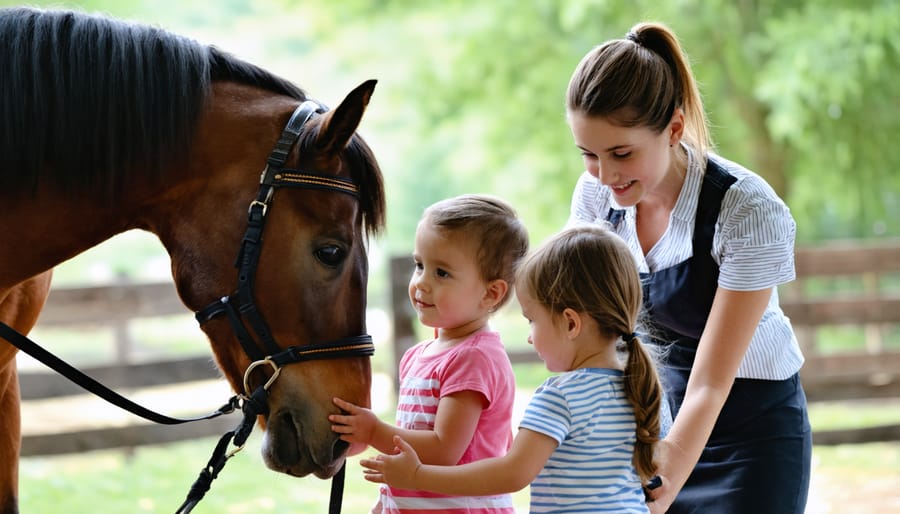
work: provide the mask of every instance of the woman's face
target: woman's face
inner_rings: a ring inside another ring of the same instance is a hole
[[[581,151],[587,171],[610,189],[617,204],[623,207],[633,206],[649,195],[664,195],[668,190],[660,186],[673,171],[670,146],[678,141],[681,132],[672,130],[679,118],[677,113],[668,127],[660,133],[646,127],[624,127],[611,123],[607,118],[587,116],[583,114],[570,112],[568,118],[575,144]]]

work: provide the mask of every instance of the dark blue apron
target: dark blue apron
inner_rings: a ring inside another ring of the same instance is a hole
[[[812,441],[805,396],[797,374],[785,380],[736,379],[698,463],[668,513],[673,514],[803,514],[808,494]],[[677,418],[700,337],[705,326],[717,287],[719,269],[711,254],[714,231],[724,195],[736,179],[710,158],[703,180],[695,222],[692,257],[672,267],[652,273],[641,273],[647,319],[653,324],[645,341],[662,346],[663,351],[659,371],[673,416]],[[615,226],[622,218],[624,211],[611,209],[607,218]]]

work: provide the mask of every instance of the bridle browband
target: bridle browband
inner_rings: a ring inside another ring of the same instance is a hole
[[[244,375],[245,400],[242,407],[244,418],[240,426],[222,437],[209,462],[192,487],[177,514],[189,512],[203,496],[227,460],[242,448],[259,415],[268,414],[267,398],[269,389],[285,365],[312,360],[352,357],[368,357],[374,355],[374,345],[369,334],[352,336],[332,341],[282,349],[277,343],[255,304],[253,286],[263,242],[262,236],[267,212],[277,188],[284,187],[312,189],[343,193],[358,198],[358,187],[352,180],[335,176],[283,168],[305,125],[314,115],[325,112],[325,108],[315,102],[308,100],[301,103],[292,114],[274,148],[268,157],[266,166],[261,174],[259,192],[248,208],[248,223],[235,264],[238,271],[238,284],[236,292],[215,301],[194,315],[201,325],[223,314],[227,316],[235,335],[251,362]],[[333,478],[329,510],[329,514],[340,514],[346,463]],[[255,369],[264,365],[272,366],[272,372],[265,383],[251,391],[250,376]],[[237,448],[226,454],[230,441]]]
[[[267,164],[261,175],[258,194],[248,207],[248,223],[235,264],[238,271],[238,284],[236,292],[215,301],[194,315],[201,325],[220,315],[226,315],[239,342],[252,362],[268,358],[273,359],[280,365],[316,358],[331,358],[355,356],[370,356],[375,352],[370,335],[355,336],[313,346],[292,347],[282,351],[256,306],[253,291],[254,281],[262,247],[265,219],[275,191],[279,187],[305,188],[344,193],[356,197],[359,189],[351,179],[284,168],[285,163],[304,126],[315,114],[324,112],[324,108],[312,101],[308,100],[299,105],[290,118],[274,148],[267,159]],[[257,340],[262,344],[264,351],[259,348]],[[249,329],[244,323],[244,319],[249,325]]]
[[[238,270],[238,286],[235,293],[217,300],[194,314],[201,325],[223,314],[227,316],[239,342],[251,361],[244,375],[244,393],[235,395],[214,412],[202,416],[187,418],[170,417],[144,407],[120,395],[56,356],[5,323],[0,322],[0,336],[21,350],[88,391],[133,414],[156,423],[172,425],[214,418],[241,409],[244,417],[238,426],[221,437],[210,459],[192,486],[185,500],[176,513],[188,513],[203,497],[229,458],[242,449],[259,416],[268,414],[268,391],[285,365],[314,360],[373,356],[374,348],[371,335],[363,334],[327,342],[281,348],[274,339],[254,301],[253,284],[260,255],[265,217],[275,190],[282,186],[337,192],[358,197],[358,189],[352,179],[284,168],[286,161],[304,126],[314,115],[325,112],[325,107],[307,99],[296,108],[267,160],[267,164],[261,175],[259,192],[248,208],[248,224],[235,265]],[[340,514],[346,462],[332,480],[329,514]],[[273,368],[266,382],[251,391],[250,374],[264,364]],[[259,348],[250,330],[256,335],[264,349]],[[244,318],[250,326],[249,331],[243,323]]]

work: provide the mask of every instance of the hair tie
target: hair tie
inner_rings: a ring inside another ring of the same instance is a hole
[[[639,38],[639,36],[635,31],[631,30],[626,34],[625,38],[637,44],[642,46],[642,44]]]
[[[629,342],[634,339],[638,337],[636,333],[634,332],[630,332],[632,333],[622,333],[622,337],[625,342]]]

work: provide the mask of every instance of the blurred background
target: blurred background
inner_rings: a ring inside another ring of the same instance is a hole
[[[811,399],[814,431],[845,435],[817,439],[809,513],[873,512],[900,508],[900,418],[898,297],[900,292],[900,5],[897,1],[770,0],[574,1],[556,0],[424,1],[305,0],[137,1],[102,0],[74,2],[28,2],[36,7],[76,9],[156,25],[219,47],[293,81],[323,103],[335,106],[351,88],[372,77],[380,81],[359,130],[379,159],[387,184],[388,230],[372,244],[369,328],[377,343],[375,408],[388,420],[393,416],[394,345],[401,336],[415,340],[421,331],[399,308],[392,284],[405,284],[408,258],[416,224],[425,205],[460,193],[485,192],[502,196],[518,208],[536,244],[560,228],[567,218],[571,191],[583,167],[564,118],[564,90],[574,68],[586,51],[609,38],[622,37],[636,21],[661,20],[677,32],[698,78],[718,152],[764,176],[789,205],[798,225],[798,273],[811,276],[785,288],[784,297],[795,302],[804,344],[812,371],[830,372],[828,384]],[[212,449],[215,430],[196,440],[117,445],[84,443],[41,450],[35,439],[21,469],[21,512],[170,512],[176,508]],[[71,325],[75,314],[48,315],[33,333],[34,338],[72,363],[87,367],[209,355],[208,344],[190,314],[175,307],[152,317]],[[87,301],[89,288],[112,288],[117,295],[131,286],[170,282],[168,257],[153,235],[129,231],[57,268],[51,302],[69,305]],[[265,470],[258,453],[260,433],[252,435],[248,452],[232,460],[195,512],[326,512],[328,483],[313,478],[295,479]],[[62,433],[131,425],[135,420],[90,398],[48,396],[27,400],[22,417],[26,435],[62,441]],[[227,385],[212,377],[178,386],[121,390],[170,414],[211,411],[229,396]],[[344,512],[364,512],[375,496],[375,488],[361,480],[358,466],[351,460]],[[514,306],[503,309],[495,321],[512,351],[527,352],[526,327]],[[547,376],[541,364],[524,359],[515,367],[523,398]],[[19,366],[45,382],[44,368],[22,355]],[[527,512],[527,490],[517,495],[517,506]],[[821,320],[855,312],[835,326]],[[847,304],[819,305],[835,298],[853,297]]]

